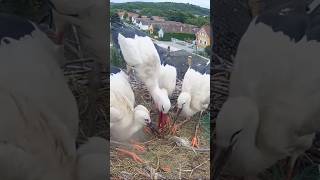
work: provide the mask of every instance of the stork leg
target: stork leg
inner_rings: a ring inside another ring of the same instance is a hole
[[[294,156],[290,157],[288,164],[288,171],[286,180],[292,180],[293,178],[294,170],[296,162],[298,156]]]
[[[144,163],[144,160],[139,157],[136,153],[128,151],[129,150],[122,149],[120,148],[115,149],[117,150],[120,155],[123,155],[131,157],[135,162],[140,163]]]
[[[177,133],[178,129],[180,129],[182,125],[183,125],[192,119],[189,117],[187,117],[184,121],[178,124],[177,124],[174,122],[171,129],[171,134],[173,134],[173,135]]]
[[[201,110],[200,115],[200,116],[195,128],[195,133],[193,138],[192,139],[192,144],[190,144],[194,147],[197,147],[198,149],[199,145],[199,137],[197,135],[200,123],[200,122],[202,115],[203,112]]]
[[[139,142],[134,140],[130,140],[130,142],[133,148],[134,149],[141,152],[145,152],[145,148],[142,144],[141,146],[141,142],[140,144]]]

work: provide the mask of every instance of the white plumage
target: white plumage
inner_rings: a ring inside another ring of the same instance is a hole
[[[291,9],[292,13],[280,22],[272,24],[280,32],[275,32],[270,25],[266,25],[264,21],[257,23],[257,19],[253,20],[240,42],[231,79],[229,98],[223,106],[218,116],[216,124],[217,138],[217,144],[221,154],[217,157],[230,156],[226,168],[229,174],[242,176],[255,175],[271,166],[279,160],[288,157],[292,157],[293,166],[296,158],[311,146],[314,134],[320,127],[319,114],[320,98],[318,81],[320,77],[319,70],[320,64],[318,58],[320,43],[315,39],[308,41],[307,36],[301,29],[309,26],[302,27],[301,22],[293,29],[283,25],[295,25],[297,14],[301,20],[307,20],[304,6],[298,6],[302,11]],[[276,18],[277,9],[266,16]],[[299,37],[303,38],[295,42],[292,37]],[[264,42],[257,46],[257,42]]]
[[[0,66],[0,111],[1,116],[0,121],[0,179],[24,179],[28,180],[39,179],[45,179],[52,180],[57,179],[66,180],[73,179],[79,176],[78,172],[95,173],[87,169],[78,169],[78,163],[86,164],[92,162],[90,158],[77,161],[77,156],[75,144],[78,128],[79,119],[77,105],[76,101],[68,87],[59,65],[60,58],[63,57],[48,38],[32,23],[7,16],[0,16],[2,18],[12,22],[7,27],[10,31],[9,35],[14,34],[15,38],[9,37],[5,34],[1,34],[0,52],[1,57]],[[106,171],[99,171],[100,177],[107,177]],[[30,29],[30,24],[34,29],[30,34],[22,28]],[[96,152],[83,150],[83,154],[96,154]],[[22,29],[16,29],[16,26],[10,26],[21,23]],[[105,146],[107,144],[105,140],[101,140]],[[89,147],[93,145],[88,144]]]
[[[165,89],[167,92],[168,96],[171,96],[173,93],[175,89],[176,85],[176,81],[177,73],[176,68],[170,65],[166,64],[167,65],[161,65],[160,67],[160,71],[159,86],[161,89]]]
[[[89,57],[93,57],[97,59],[97,61],[106,66],[107,60],[107,47],[107,13],[106,9],[107,5],[106,1],[102,0],[96,0],[92,1],[84,0],[50,0],[54,6],[53,14],[53,18],[55,22],[57,34],[61,44],[61,38],[63,37],[64,31],[67,25],[70,24],[74,25],[79,28],[79,33],[81,48],[87,53]]]
[[[167,113],[171,107],[171,103],[168,96],[168,90],[162,89],[160,87],[160,58],[153,43],[149,37],[141,37],[136,35],[134,39],[132,38],[126,38],[119,33],[118,40],[124,59],[128,65],[132,66],[136,73],[138,77],[144,82],[157,106],[158,110],[161,112]]]
[[[178,108],[181,109],[182,114],[187,117],[191,117],[192,116],[198,112],[204,111],[207,109],[210,102],[210,75],[208,74],[202,74],[190,68],[189,68],[185,74],[184,77],[182,86],[182,90],[177,100]]]
[[[134,106],[135,101],[134,94],[128,81],[128,77],[123,71],[119,71],[121,72],[115,74],[111,74],[110,79],[110,117],[111,115],[110,123],[111,133],[112,139],[121,140],[121,141],[128,140],[132,135],[138,131],[145,125],[151,123],[149,112],[144,106],[140,105]]]

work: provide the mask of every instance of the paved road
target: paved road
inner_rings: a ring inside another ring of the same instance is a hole
[[[166,47],[170,46],[170,50],[173,51],[184,50],[190,53],[193,53],[194,49],[178,44],[175,43],[170,41],[155,41],[156,44],[164,48],[168,48]]]

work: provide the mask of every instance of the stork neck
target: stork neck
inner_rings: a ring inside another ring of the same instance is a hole
[[[236,153],[239,153],[235,156],[241,157],[242,162],[241,166],[243,167],[245,172],[243,173],[259,173],[256,171],[261,171],[267,168],[273,164],[275,161],[276,163],[275,157],[271,155],[266,152],[262,151],[259,148],[256,143],[257,137],[257,132],[259,124],[259,121],[258,108],[255,108],[254,111],[251,111],[253,114],[252,118],[247,118],[247,121],[243,123],[245,128],[239,137],[239,140],[237,144],[237,149]]]
[[[183,107],[183,109],[184,113],[188,116],[192,116],[195,112],[196,111],[192,110],[191,105],[191,101],[189,98],[186,102],[186,103]]]
[[[155,87],[150,88],[150,92],[152,97],[155,102],[155,103],[159,103],[160,99],[160,96],[161,90],[158,85],[153,86]]]

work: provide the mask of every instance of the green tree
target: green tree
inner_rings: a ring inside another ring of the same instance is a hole
[[[128,13],[126,12],[125,11],[123,18],[126,19],[128,17]]]
[[[212,54],[211,46],[207,46],[206,48],[205,46],[205,51],[208,56],[211,56]]]

